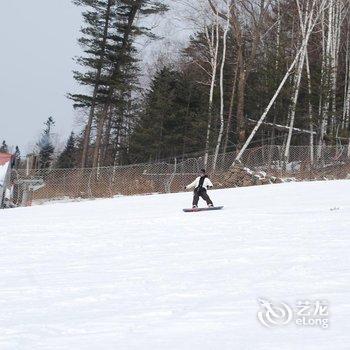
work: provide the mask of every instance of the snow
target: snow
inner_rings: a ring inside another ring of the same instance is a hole
[[[250,175],[253,175],[253,172],[250,168],[244,167],[244,171]]]
[[[224,210],[185,214],[181,209],[190,205],[192,193],[118,198],[77,203],[64,203],[0,211],[0,349],[42,350],[149,349],[221,350],[290,349],[346,350],[350,348],[348,325],[350,310],[350,261],[349,257],[350,239],[350,180],[327,182],[295,183],[210,191],[215,204],[225,206]],[[257,320],[259,298],[285,302],[293,306],[297,300],[327,300],[330,305],[329,329],[298,326],[294,324],[270,329],[263,326]]]
[[[0,165],[0,186],[3,186],[4,184],[5,178],[7,174],[9,165],[9,162],[6,163],[2,165]]]
[[[286,164],[282,164],[282,162],[276,161],[272,163],[271,169],[280,170],[284,170],[284,168],[287,172],[300,171],[301,169],[301,161],[296,161],[290,162]]]
[[[0,208],[2,207],[3,201],[4,191],[6,195],[6,187],[5,189],[6,184],[5,181],[8,173],[9,167],[9,162],[4,163],[6,164],[0,164]],[[1,220],[0,223],[1,225]]]

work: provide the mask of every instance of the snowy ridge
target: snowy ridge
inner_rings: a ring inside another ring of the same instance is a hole
[[[216,205],[226,205],[223,211],[186,214],[181,209],[191,204],[191,193],[119,198],[78,203],[66,203],[0,211],[0,349],[49,350],[182,349],[188,350],[225,349],[254,350],[258,349],[299,350],[345,350],[350,348],[350,337],[348,332],[350,264],[349,256],[350,240],[350,180],[328,182],[294,183],[211,191],[210,195]],[[266,329],[257,321],[258,297],[294,304],[297,299],[324,299],[330,302],[330,329],[308,328],[299,328],[293,324],[275,329]]]

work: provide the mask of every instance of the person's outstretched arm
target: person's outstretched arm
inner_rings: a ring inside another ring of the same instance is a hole
[[[185,185],[185,189],[190,189],[196,187],[197,181],[198,178],[196,178],[193,182],[186,186]]]

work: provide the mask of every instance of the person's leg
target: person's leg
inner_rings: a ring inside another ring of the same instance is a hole
[[[211,205],[213,206],[213,203],[208,195],[206,190],[204,189],[202,189],[201,194],[200,194],[203,199],[204,200],[205,200],[208,206]]]
[[[192,205],[194,206],[198,206],[199,196],[198,191],[195,190],[193,196],[193,201]]]

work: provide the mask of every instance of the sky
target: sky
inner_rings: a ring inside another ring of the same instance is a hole
[[[19,145],[22,155],[30,151],[43,128],[43,124],[50,115],[56,120],[55,130],[63,140],[67,136],[74,125],[75,119],[71,101],[66,98],[66,93],[78,89],[73,79],[72,72],[75,66],[72,58],[80,53],[80,49],[77,43],[81,22],[80,10],[71,4],[71,0],[47,0],[17,1],[7,0],[2,2],[0,17],[0,32],[2,52],[0,58],[0,138],[6,140],[9,146]]]
[[[73,56],[77,56],[82,52],[76,40],[80,35],[79,31],[82,24],[81,9],[73,5],[70,0],[42,0],[22,1],[4,0],[1,5],[0,20],[0,37],[1,43],[0,66],[0,142],[5,139],[9,146],[13,148],[18,145],[23,156],[32,151],[44,127],[44,123],[50,115],[56,122],[54,129],[58,143],[62,147],[71,130],[79,130],[79,121],[82,115],[72,109],[72,102],[66,96],[67,92],[81,91],[80,87],[74,81],[72,71],[77,68],[73,60]],[[147,46],[141,42],[138,49],[149,52],[141,55],[150,59],[157,54],[157,45],[169,47],[169,39],[173,44],[172,50],[176,50],[177,42],[188,36],[189,30],[179,19],[178,6],[172,5],[167,17],[156,20],[157,32],[165,34],[163,44],[158,42]],[[175,4],[177,0],[168,3]]]

